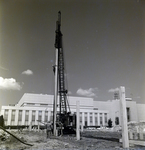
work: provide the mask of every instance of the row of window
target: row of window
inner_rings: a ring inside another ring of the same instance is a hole
[[[17,111],[13,110],[12,109],[11,117],[11,121],[14,122],[15,120],[15,112]],[[19,110],[18,115],[18,121],[21,122],[22,120],[22,110]],[[27,122],[29,119],[29,110],[26,110],[25,113],[25,121]],[[36,112],[34,109],[32,112],[32,121],[35,121],[36,116]],[[4,114],[4,118],[6,122],[8,119],[8,110],[5,110]],[[42,118],[42,111],[38,111],[38,120],[40,120],[41,122]],[[45,111],[45,121],[48,121],[48,111]],[[51,117],[50,115],[51,119],[53,115],[52,116],[53,112],[51,112]]]
[[[93,113],[89,113],[89,118],[88,117],[87,112],[84,113],[84,118],[85,124],[86,124],[88,120],[88,118],[91,125],[93,122]],[[44,121],[47,121],[45,122],[52,120],[53,118],[53,113],[51,110],[50,118],[48,121],[48,111],[45,111]],[[15,121],[15,112],[17,111],[13,110],[12,109],[11,118],[11,123],[13,124]],[[18,115],[18,125],[20,121],[21,123],[22,121],[22,110],[19,110]],[[29,119],[29,110],[26,110],[25,113],[25,122],[27,125],[27,123]],[[36,111],[34,110],[32,110],[32,122],[35,122],[36,116]],[[100,123],[102,126],[103,122],[103,113],[99,113],[99,117]],[[5,110],[4,114],[4,118],[7,123],[8,117],[8,110]],[[41,121],[42,121],[42,111],[38,111],[38,120]],[[98,123],[98,117],[97,115],[98,113],[94,113],[95,118],[94,118],[95,120],[94,121],[96,126]],[[107,122],[107,113],[104,113],[104,121],[106,125]],[[80,112],[80,123],[82,123],[82,112]]]

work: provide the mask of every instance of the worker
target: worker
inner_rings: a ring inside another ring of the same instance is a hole
[[[46,128],[47,132],[46,130],[47,134],[47,138],[51,136],[52,134],[51,124],[49,122],[46,124]]]
[[[53,134],[53,122],[51,122],[50,126],[51,130],[51,134]]]

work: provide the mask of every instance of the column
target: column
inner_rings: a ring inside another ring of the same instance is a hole
[[[93,111],[92,116],[93,122],[93,126],[95,126],[95,113]]]
[[[90,126],[90,113],[88,111],[87,116],[87,125]]]
[[[98,121],[98,126],[100,126],[100,115],[98,111],[97,116],[98,114],[97,118],[98,120],[97,123]]]
[[[23,110],[22,113],[22,124],[20,125],[25,125],[25,110]]]
[[[84,114],[84,112],[82,112],[82,121],[83,127],[85,125]]]
[[[11,119],[12,111],[13,110],[9,109],[8,114],[8,120],[7,125],[11,125]]]
[[[105,116],[103,112],[102,114],[102,123],[104,127],[105,125],[105,117],[104,119]]]
[[[45,120],[45,112],[46,111],[42,110],[42,122],[46,121]]]
[[[37,122],[38,118],[38,110],[36,110],[35,117],[35,124],[38,125],[38,120]]]
[[[32,110],[29,110],[29,120],[28,118],[29,122],[28,120],[28,125],[32,124]]]
[[[19,110],[15,110],[15,123],[13,124],[18,125],[18,116]]]

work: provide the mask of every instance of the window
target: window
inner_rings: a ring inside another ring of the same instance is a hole
[[[21,121],[22,121],[22,110],[19,110],[18,117],[18,122]],[[20,125],[20,124],[19,123],[19,125]]]
[[[7,108],[4,112],[4,120],[7,121],[8,119],[8,110]]]
[[[93,120],[92,113],[90,113],[90,125],[92,125]]]
[[[42,117],[42,111],[39,111],[38,114],[38,120],[41,121]]]
[[[85,126],[87,126],[87,116],[85,116]]]
[[[80,116],[80,123],[82,123],[82,116]]]
[[[11,121],[14,121],[15,119],[15,110],[12,110]]]
[[[29,110],[26,110],[25,115],[25,121],[28,121],[29,114]]]
[[[107,113],[104,114],[105,119],[105,123],[106,125],[108,121],[107,120]]]
[[[51,111],[50,121],[54,120],[53,119],[53,111]]]
[[[102,115],[100,118],[100,125],[102,125]]]
[[[35,121],[35,115],[36,111],[33,110],[32,113],[32,121]]]
[[[49,121],[48,120],[48,111],[45,111],[45,122]]]
[[[104,124],[103,123],[102,117],[102,113],[100,113],[100,125]]]
[[[90,123],[92,123],[93,119],[92,120],[92,116],[90,116]]]
[[[130,119],[130,108],[127,108],[127,120],[129,123]]]
[[[95,125],[98,125],[98,119],[96,115],[95,118]]]

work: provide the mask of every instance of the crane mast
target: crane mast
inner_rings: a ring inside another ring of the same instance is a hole
[[[58,15],[58,19],[56,23],[55,40],[56,56],[56,60],[54,69],[55,75],[55,93],[54,97],[53,114],[53,132],[55,136],[58,124],[61,124],[63,127],[63,133],[74,133],[73,125],[74,119],[73,120],[74,115],[71,114],[69,104],[67,98],[67,91],[65,87],[65,83],[64,66],[64,56],[63,51],[62,38],[62,34],[60,29],[61,25],[61,13],[59,10]],[[59,101],[59,110],[57,113],[57,99],[59,98],[58,103]]]
[[[56,23],[56,29],[55,34],[56,32],[55,43],[55,48],[58,49],[58,87],[59,103],[59,112],[60,114],[64,114],[68,113],[69,104],[67,102],[67,90],[65,89],[65,85],[64,70],[64,57],[63,53],[62,40],[62,34],[60,29],[61,25],[61,13],[59,10],[58,15],[58,21]]]

